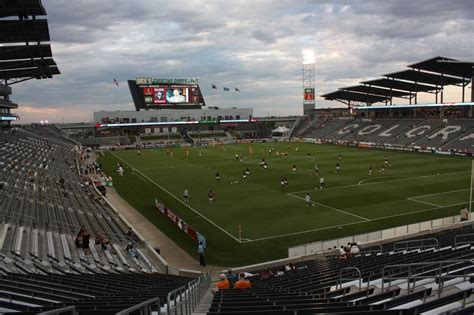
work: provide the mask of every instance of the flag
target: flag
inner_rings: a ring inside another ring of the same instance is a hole
[[[240,92],[240,89],[236,88],[235,87],[235,91]]]
[[[214,84],[212,84],[212,89],[217,89],[217,86]]]
[[[118,82],[114,77],[113,82],[116,86],[119,86],[119,83]]]
[[[230,89],[226,87],[223,87],[223,90],[226,91],[230,91]]]

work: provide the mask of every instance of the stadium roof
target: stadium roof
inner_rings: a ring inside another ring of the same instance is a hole
[[[405,97],[410,95],[410,92],[408,92],[393,90],[376,87],[364,85],[357,85],[359,86],[345,87],[340,89],[340,90],[357,92],[367,94],[377,95],[391,97]]]
[[[455,85],[462,84],[468,82],[466,79],[459,78],[440,75],[442,74],[437,74],[431,73],[412,70],[405,70],[403,71],[386,74],[384,76],[391,78],[415,82],[441,86],[450,85]]]
[[[22,16],[20,17],[29,16],[42,16],[47,14],[40,0],[0,0],[0,17],[17,16]]]
[[[27,45],[11,46],[0,46],[0,62],[3,62],[5,60],[15,60],[26,59],[45,58],[52,57],[52,53],[51,48],[49,44],[42,44],[38,45],[31,45],[25,46]]]
[[[358,93],[347,91],[341,90],[329,93],[321,96],[328,100],[336,100],[345,103],[349,101],[361,102],[370,104],[378,102],[385,102],[388,98],[383,96],[367,94]]]
[[[48,26],[46,19],[39,19],[37,20],[0,20],[0,41],[3,43],[34,42],[41,42],[50,41]]]
[[[417,101],[417,93],[422,92],[432,93],[436,94],[436,100],[440,91],[441,93],[441,102],[443,102],[443,86],[452,85],[462,86],[462,98],[464,102],[464,88],[471,82],[474,75],[474,62],[461,61],[444,57],[436,57],[415,64],[409,65],[411,69],[385,74],[383,78],[365,81],[361,82],[362,85],[341,88],[337,91],[320,96],[328,100],[336,100],[348,104],[364,103],[368,105],[378,102],[386,102],[391,104],[394,97],[411,99],[415,97],[415,104]],[[474,98],[474,94],[471,90],[471,98]]]
[[[35,78],[38,79],[50,78],[54,75],[61,74],[52,56],[51,47],[47,43],[50,39],[48,24],[46,19],[36,19],[37,15],[46,15],[46,11],[42,5],[41,0],[0,0],[0,17],[16,17],[19,19],[10,19],[0,20],[0,44],[5,44],[0,46],[0,79],[7,85],[16,83]]]
[[[422,70],[450,75],[465,78],[472,78],[474,74],[474,62],[461,61],[454,59],[443,57],[438,56],[421,62],[409,65],[408,67]]]
[[[394,89],[413,92],[426,92],[435,90],[439,89],[435,86],[433,86],[416,83],[409,82],[391,79],[384,78],[380,79],[360,82],[369,85],[384,87]]]

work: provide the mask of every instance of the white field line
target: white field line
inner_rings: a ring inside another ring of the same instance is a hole
[[[376,176],[367,178],[362,180],[358,182],[358,185],[363,185],[361,184],[372,179],[384,177],[402,177],[400,176],[392,175],[389,175],[385,176]]]
[[[241,243],[239,239],[234,236],[221,227],[205,216],[198,211],[193,208],[182,200],[154,181],[147,176],[142,173],[138,170],[134,168],[135,172],[137,172],[146,179],[153,184],[161,189],[174,198],[180,202],[185,206],[194,212],[199,215],[211,224],[223,232],[236,241],[236,242]],[[133,168],[130,164],[122,159],[116,155],[111,151],[110,152],[110,153],[127,165],[132,168]]]
[[[356,217],[365,221],[370,221],[370,219],[342,210],[334,207],[323,204],[318,202],[312,201],[313,204],[315,204],[331,209],[351,216]],[[287,193],[287,195],[298,199],[305,200],[305,198],[298,196],[294,195],[291,193]]]
[[[406,198],[407,200],[415,202],[429,205],[434,206],[440,208],[442,208],[442,206],[437,204],[432,203],[418,200],[417,200],[413,198],[410,197]]]
[[[472,171],[460,171],[462,172],[457,172],[445,173],[437,175],[428,175],[413,177],[408,178],[398,179],[369,183],[360,185],[358,184],[349,185],[324,188],[324,190],[329,190],[346,188],[351,187],[363,186],[370,185],[387,183],[394,182],[410,180],[422,178],[436,177],[437,176],[450,175],[466,173],[470,173]],[[301,191],[291,192],[289,192],[293,194],[302,193],[314,191],[314,189],[310,189],[312,190],[305,190]]]
[[[420,198],[432,196],[447,194],[454,192],[464,191],[469,190],[468,188],[466,189],[461,189],[448,191],[437,193],[422,195],[414,196],[406,198],[408,200],[415,202],[426,204],[434,206],[442,207],[442,206],[437,204],[419,200],[416,199],[419,198]]]
[[[324,230],[340,227],[354,225],[366,222],[367,221],[359,221],[350,223],[320,228],[290,233],[259,238],[248,241],[246,242],[253,242],[284,237],[301,234],[304,234]],[[369,220],[372,222],[377,221],[407,215],[424,212],[455,206],[465,204],[465,203],[458,203],[444,206],[425,209],[410,212],[382,217],[377,218]]]
[[[437,193],[423,195],[413,196],[409,198],[418,198],[432,196],[436,195],[447,194],[449,193],[462,191],[471,190],[468,188],[464,188],[466,189],[461,189],[448,191]]]

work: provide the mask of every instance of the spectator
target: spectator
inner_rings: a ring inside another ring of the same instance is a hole
[[[290,262],[289,264],[285,266],[285,271],[291,271],[297,268]]]
[[[212,292],[215,293],[219,290],[228,289],[230,288],[230,283],[227,278],[225,274],[220,274],[219,277],[220,281],[216,282],[216,288],[213,289]]]
[[[85,226],[81,226],[81,227],[74,240],[74,242],[77,248],[81,248],[83,243],[83,235],[85,231],[86,231]]]
[[[260,274],[261,279],[269,279],[273,277],[274,277],[274,276],[273,272],[269,269],[268,268],[266,269],[262,272]]]
[[[90,249],[89,245],[90,239],[90,235],[88,231],[86,230],[85,230],[82,236],[82,248],[84,249],[84,253],[87,255],[91,254],[90,253]]]
[[[469,212],[467,207],[466,206],[464,207],[460,210],[460,218],[461,222],[469,220]]]
[[[239,281],[236,282],[234,286],[235,289],[247,289],[251,288],[251,282],[245,279],[245,275],[242,271],[239,276]]]
[[[126,250],[128,255],[133,258],[138,259],[138,253],[134,246],[132,242],[129,242],[127,245]]]
[[[353,243],[350,251],[351,255],[358,255],[360,252],[360,250],[357,243]]]
[[[126,233],[126,236],[129,241],[134,241],[135,235],[135,234],[132,229],[133,228],[129,227]]]
[[[231,286],[233,286],[238,279],[237,280],[237,275],[233,273],[233,272],[230,268],[227,273],[227,278],[229,281]]]
[[[347,258],[346,257],[346,254],[345,247],[341,245],[339,249],[338,247],[339,255],[339,257],[343,259]]]
[[[200,261],[200,265],[205,267],[206,266],[205,259],[204,255],[205,249],[202,242],[200,242],[198,248],[199,259]]]

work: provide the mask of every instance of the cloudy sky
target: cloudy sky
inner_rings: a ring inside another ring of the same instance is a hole
[[[48,80],[34,80],[14,85],[13,100],[21,105],[17,111],[23,122],[46,119],[57,122],[91,121],[93,110],[132,110],[133,106],[126,80],[139,77],[176,78],[198,78],[207,105],[225,107],[253,107],[255,115],[302,114],[302,49],[311,48],[315,50],[316,68],[316,89],[318,95],[393,71],[401,70],[408,64],[437,56],[474,60],[474,0],[400,0],[328,1],[246,0],[237,1],[197,0],[177,1],[131,0],[43,0],[48,16],[53,54],[62,74]],[[226,92],[210,89],[212,83],[239,88],[242,92]],[[460,101],[460,88],[451,88],[447,94],[446,101]],[[334,102],[327,102],[318,97],[317,106],[340,106]],[[433,95],[419,97],[419,101],[434,102]],[[113,77],[121,83],[114,92]]]

